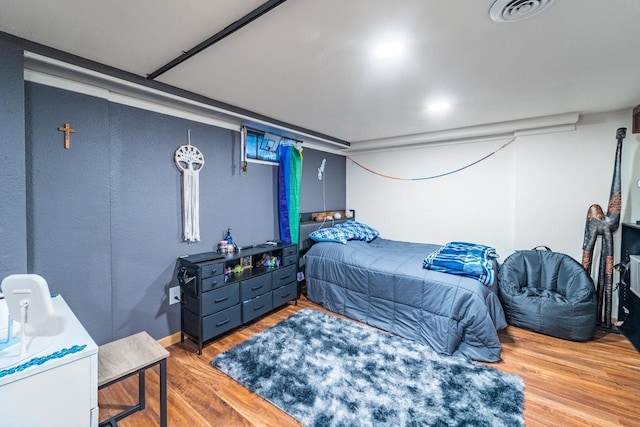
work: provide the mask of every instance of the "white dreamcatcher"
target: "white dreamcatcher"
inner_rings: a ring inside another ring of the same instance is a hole
[[[204,166],[205,161],[203,155],[197,147],[191,145],[190,138],[190,128],[188,131],[188,144],[180,146],[175,152],[174,159],[178,169],[182,171],[183,175],[183,187],[182,191],[183,201],[183,229],[184,241],[191,242],[195,242],[200,240],[199,224],[199,174]]]

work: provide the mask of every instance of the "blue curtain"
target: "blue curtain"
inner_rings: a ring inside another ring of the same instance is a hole
[[[300,197],[300,193],[302,170],[302,150],[291,144],[279,144],[279,151],[278,190],[278,210],[280,234],[280,240],[289,243],[298,243],[299,233]]]

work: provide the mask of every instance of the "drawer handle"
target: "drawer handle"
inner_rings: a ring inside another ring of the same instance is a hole
[[[265,285],[258,285],[260,286],[252,287],[251,290],[254,291],[255,291],[262,288]]]
[[[283,295],[280,297],[283,299],[287,298],[292,294],[290,293]]]
[[[288,280],[290,279],[290,275],[285,275],[287,276],[281,276],[280,279],[282,281]]]
[[[230,298],[229,297],[228,295],[227,297],[216,299],[215,298],[214,303],[219,303],[224,301]]]
[[[221,322],[216,323],[216,327],[219,327],[229,322],[230,320],[231,319],[226,319],[228,320],[225,320]]]
[[[264,303],[263,305],[256,307],[255,306],[253,310],[256,311],[257,311],[265,307]]]

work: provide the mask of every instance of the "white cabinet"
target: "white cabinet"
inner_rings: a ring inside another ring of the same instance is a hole
[[[56,317],[63,325],[62,332],[51,338],[52,342],[47,348],[35,354],[28,354],[26,358],[11,366],[4,366],[0,352],[0,413],[0,427],[23,426],[98,427],[97,382],[97,361],[98,347],[75,316],[61,296],[57,295],[52,300]],[[25,369],[13,372],[12,368],[19,366]],[[44,362],[41,364],[31,364],[34,359]],[[5,304],[4,300],[0,300],[0,304]]]

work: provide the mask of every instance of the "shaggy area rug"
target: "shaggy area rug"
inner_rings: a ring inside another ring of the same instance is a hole
[[[523,426],[524,385],[521,378],[481,364],[454,357],[438,355],[428,347],[378,330],[371,327],[309,309],[304,309],[213,359],[212,364],[253,392],[277,406],[307,426]]]

